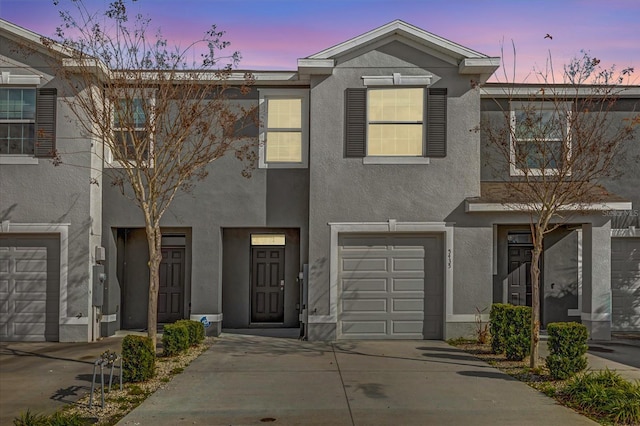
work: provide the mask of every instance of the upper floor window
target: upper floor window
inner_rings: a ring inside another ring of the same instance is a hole
[[[260,93],[260,167],[265,168],[271,167],[288,168],[307,167],[308,161],[308,91],[296,89],[262,89]]]
[[[368,101],[367,156],[424,156],[424,149],[423,123],[424,117],[424,88],[404,88],[400,89],[389,88],[385,89],[369,89],[368,94]]]
[[[566,162],[570,154],[571,138],[569,123],[571,111],[570,105],[563,103],[545,102],[539,101],[537,102],[512,102],[510,113],[511,136],[510,153],[510,173],[514,176],[522,176],[526,175],[537,176],[558,174]]]
[[[113,131],[114,133],[113,144],[110,149],[117,152],[111,154],[116,156],[115,160],[121,160],[135,161],[139,159],[147,160],[152,147],[152,138],[148,131],[149,122],[147,116],[148,112],[153,105],[153,99],[146,99],[137,98],[133,99],[120,99],[114,109],[113,120]]]
[[[345,157],[361,157],[365,163],[428,163],[428,158],[446,157],[447,88],[399,87],[382,87],[350,89],[346,90],[345,139]]]
[[[34,155],[36,118],[36,88],[0,88],[0,154],[13,154]]]
[[[51,158],[57,156],[56,137],[57,88],[16,87],[10,87],[2,86],[0,90],[0,164],[38,164],[38,157]],[[16,80],[35,80],[29,76],[16,76]]]

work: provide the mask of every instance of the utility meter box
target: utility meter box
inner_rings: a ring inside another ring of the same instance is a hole
[[[104,271],[104,265],[93,265],[93,275],[92,298],[92,305],[99,307],[103,306],[104,290],[105,284],[106,286],[107,277]]]

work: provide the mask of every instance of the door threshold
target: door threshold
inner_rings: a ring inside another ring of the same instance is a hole
[[[226,328],[221,329],[223,334],[250,335],[264,337],[284,338],[299,339],[301,336],[301,328],[287,328],[281,327],[267,328],[261,327],[259,328],[228,329]]]

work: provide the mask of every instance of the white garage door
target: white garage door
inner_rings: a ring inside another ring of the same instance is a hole
[[[58,236],[26,236],[0,235],[0,340],[7,341],[58,341],[59,305],[59,275],[60,271],[59,240]]]
[[[616,331],[640,331],[640,238],[612,238],[611,265],[612,277],[611,281],[612,289],[612,329]]]
[[[443,309],[442,245],[440,236],[366,236],[344,235],[339,238],[339,280],[340,290],[338,336],[342,339],[442,339]]]

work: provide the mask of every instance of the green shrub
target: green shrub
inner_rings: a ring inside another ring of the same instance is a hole
[[[162,341],[165,356],[174,356],[189,348],[190,344],[189,335],[189,331],[185,325],[176,323],[167,325],[164,326]]]
[[[548,345],[550,354],[546,359],[546,364],[553,378],[563,380],[568,378],[583,370],[587,367],[587,357],[586,359],[588,333],[586,326],[573,322],[560,322],[547,324],[547,331],[549,336]]]
[[[83,426],[91,424],[87,419],[82,418],[79,414],[58,411],[51,415],[48,419],[48,426]]]
[[[504,344],[506,327],[506,314],[505,316],[506,309],[511,305],[496,303],[491,306],[490,315],[490,325],[491,345],[491,349],[494,354],[500,354],[504,352],[505,348]]]
[[[46,426],[48,421],[47,415],[42,414],[32,413],[28,408],[26,412],[22,412],[19,417],[16,417],[13,421],[14,426]]]
[[[180,320],[175,322],[176,325],[183,325],[187,328],[189,335],[189,343],[191,346],[195,346],[203,341],[205,336],[204,326],[201,322],[197,321],[189,320]]]
[[[153,377],[155,373],[156,354],[153,345],[152,339],[146,336],[127,335],[123,340],[122,345],[123,380],[127,382],[139,382],[147,380]]]
[[[594,372],[576,376],[570,379],[561,392],[570,406],[577,407],[589,414],[593,415],[615,424],[640,424],[640,382],[632,383],[623,379],[618,373],[607,370],[606,371]]]
[[[32,413],[29,409],[25,412],[21,413],[19,417],[15,418],[13,421],[14,426],[84,426],[90,424],[88,420],[83,418],[78,414],[74,414],[62,411],[58,411],[49,416],[41,414]]]
[[[506,359],[520,361],[530,354],[531,336],[530,326],[531,324],[531,307],[523,306],[517,306],[509,305],[505,312],[506,319],[504,332],[505,337],[504,342]]]

